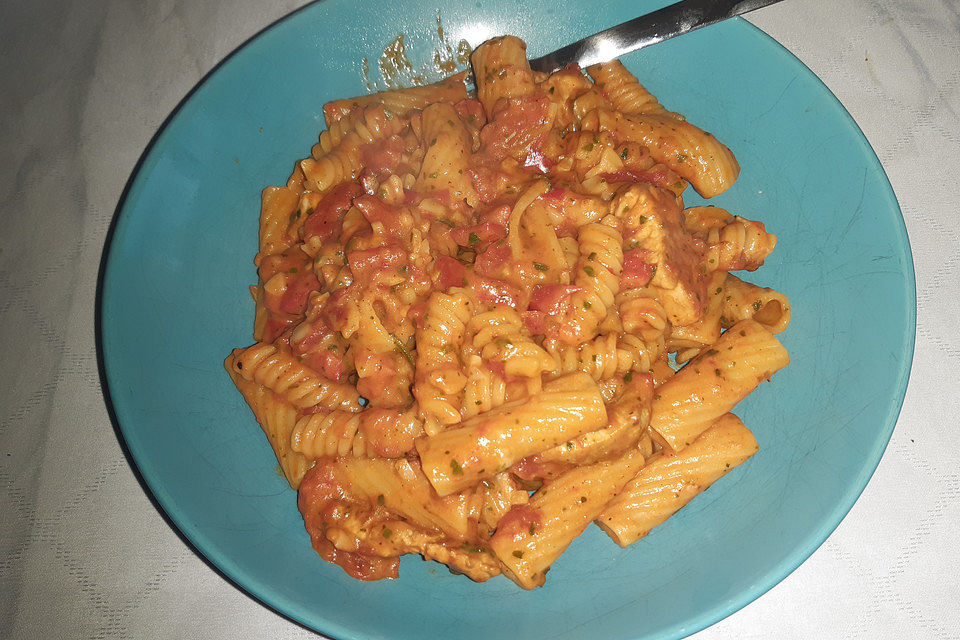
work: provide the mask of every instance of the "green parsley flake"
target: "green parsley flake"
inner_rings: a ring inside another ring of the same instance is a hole
[[[391,334],[395,347],[396,351],[404,356],[407,361],[414,367],[416,366],[414,357],[410,350],[405,346],[401,340]]]
[[[538,262],[533,262],[534,267],[539,271],[545,271],[549,270],[549,266],[545,264]]]
[[[586,265],[583,269],[586,274],[591,277],[595,277],[595,271],[590,265]]]
[[[463,468],[455,459],[451,459],[450,464],[451,470],[454,475],[463,475]]]
[[[474,246],[479,244],[480,240],[479,236],[475,232],[471,232],[468,237],[468,241],[469,245]]]

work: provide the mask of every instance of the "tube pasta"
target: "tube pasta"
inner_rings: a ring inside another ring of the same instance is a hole
[[[599,516],[604,507],[643,466],[646,459],[638,449],[631,449],[615,460],[576,467],[544,486],[527,505],[515,507],[502,518],[489,545],[499,561],[502,571],[522,588],[531,589],[544,583],[546,571],[576,537],[582,533],[593,519]]]
[[[751,433],[735,415],[729,413],[722,416],[689,446],[676,456],[656,455],[649,462],[603,510],[595,521],[619,546],[625,547],[643,537],[721,477],[751,457],[758,449],[756,441]]]
[[[618,59],[613,61],[589,66],[587,71],[602,93],[614,108],[625,114],[654,114],[659,115],[668,113],[651,93],[643,87],[633,75],[623,65]]]
[[[424,470],[430,482],[441,496],[467,488],[506,469],[521,458],[548,449],[572,438],[603,426],[607,420],[606,409],[596,385],[583,374],[573,374],[560,385],[575,384],[577,388],[562,387],[544,391],[526,400],[507,404],[465,421],[460,426],[417,440],[416,446]]]
[[[477,85],[478,98],[487,114],[494,114],[498,100],[503,99],[524,97],[532,95],[536,89],[532,72],[526,57],[526,45],[520,39],[513,36],[504,36],[489,41],[474,51],[471,58]]]
[[[526,590],[542,584],[548,568],[592,520],[623,546],[636,540],[757,449],[754,439],[729,410],[790,360],[774,334],[788,327],[790,303],[777,291],[741,281],[728,272],[758,269],[777,244],[763,224],[717,207],[683,207],[688,182],[707,198],[729,189],[740,170],[731,151],[712,136],[666,108],[618,61],[591,66],[588,77],[572,66],[551,75],[531,72],[523,40],[507,35],[486,42],[471,54],[477,93],[467,94],[464,72],[432,85],[332,101],[323,106],[327,127],[284,184],[262,190],[260,210],[253,346],[232,351],[224,365],[264,431],[292,488],[316,552],[358,580],[398,577],[399,555],[416,553],[480,582],[502,574]]]
[[[331,101],[324,105],[323,109],[328,128],[360,109],[373,105],[379,105],[393,113],[404,114],[412,110],[421,109],[438,102],[454,104],[467,98],[465,83],[466,72],[461,72],[434,84],[397,90],[393,90],[346,99]]]
[[[678,452],[688,445],[713,422],[731,409],[762,382],[789,363],[789,357],[785,349],[769,331],[753,320],[744,320],[731,327],[711,348],[693,360],[659,388],[654,402],[651,423],[652,432],[663,447],[673,452]]]
[[[628,115],[608,110],[598,110],[601,116],[600,125],[602,130],[610,131],[618,139],[636,142],[647,147],[655,160],[665,165],[685,179],[704,197],[713,197],[727,190],[739,175],[740,167],[731,151],[710,134],[691,124],[663,114]]]
[[[751,319],[762,325],[772,333],[779,333],[785,330],[789,324],[791,315],[789,301],[785,295],[772,289],[753,285],[729,274],[725,282],[721,321],[725,327],[746,319]]]
[[[425,153],[415,186],[416,191],[427,192],[447,191],[453,202],[464,200],[470,208],[478,205],[478,197],[469,177],[468,162],[471,145],[470,135],[453,106],[445,103],[436,103],[424,109],[422,113],[423,138],[427,144]]]

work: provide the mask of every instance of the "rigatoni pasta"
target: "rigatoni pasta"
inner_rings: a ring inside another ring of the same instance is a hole
[[[729,271],[758,269],[778,241],[762,224],[717,207],[683,207],[688,184],[708,198],[730,189],[740,170],[730,148],[665,106],[618,61],[592,66],[588,77],[572,66],[549,76],[531,72],[522,40],[506,35],[483,44],[472,55],[476,95],[467,94],[464,72],[432,85],[333,101],[323,107],[328,126],[284,185],[264,189],[261,205],[253,345],[230,353],[224,365],[263,428],[290,485],[299,491],[298,505],[317,553],[362,580],[398,577],[399,556],[416,553],[480,582],[501,574],[527,589],[543,584],[548,570],[576,536],[594,521],[623,547],[642,537],[757,449],[754,437],[729,410],[790,360],[776,337],[791,320],[786,295],[735,278]]]

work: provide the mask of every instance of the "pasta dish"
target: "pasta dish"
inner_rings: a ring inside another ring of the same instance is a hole
[[[730,410],[790,359],[775,335],[789,324],[790,306],[784,294],[742,280],[730,272],[757,270],[778,240],[760,223],[712,206],[684,207],[683,193],[690,186],[706,199],[730,189],[740,170],[732,152],[714,137],[667,109],[618,61],[546,74],[531,72],[523,41],[509,35],[488,41],[471,54],[476,95],[467,93],[464,72],[438,83],[329,102],[323,109],[328,127],[285,184],[262,191],[253,346],[232,351],[224,365],[260,423],[292,488],[316,552],[358,579],[397,578],[400,555],[417,554],[481,582],[501,573],[526,590],[543,584],[549,567],[593,521],[620,547],[637,541],[758,449],[753,435]]]

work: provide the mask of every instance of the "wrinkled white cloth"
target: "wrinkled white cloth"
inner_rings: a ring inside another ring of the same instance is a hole
[[[303,2],[143,0],[44,1],[0,3],[0,479],[0,638],[316,638],[242,593],[196,557],[154,509],[126,463],[104,407],[97,373],[93,328],[95,278],[108,225],[130,171],[158,126],[201,76],[250,35]],[[897,194],[912,242],[919,300],[916,354],[906,400],[889,448],[867,489],[839,528],[809,560],[771,591],[737,613],[694,636],[698,640],[790,638],[943,639],[960,637],[958,597],[960,501],[960,340],[956,329],[960,315],[960,238],[955,220],[960,194],[960,18],[957,0],[850,0],[843,3],[792,0],[752,13],[749,19],[777,39],[818,74],[852,114],[876,150]]]

